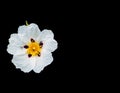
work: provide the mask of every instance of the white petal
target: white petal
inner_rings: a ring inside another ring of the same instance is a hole
[[[40,32],[39,28],[35,23],[34,25],[33,23],[29,25],[28,28],[27,34],[29,38],[34,38],[35,39],[39,36]]]
[[[18,35],[20,38],[24,43],[28,43],[29,41],[29,39],[27,35],[28,27],[29,26],[24,25],[23,26],[19,26],[18,29]]]
[[[35,58],[34,57],[28,58],[28,56],[26,55],[21,55],[19,56],[13,56],[12,62],[16,67],[17,68],[21,69],[23,72],[29,72],[34,68],[35,64]]]
[[[26,34],[26,30],[29,30],[26,28],[29,28],[25,25],[21,25],[23,26],[19,26],[18,29],[18,34],[22,34],[22,35]]]
[[[24,45],[24,43],[22,42],[17,34],[11,34],[9,41],[10,44],[7,46],[7,49],[8,53],[15,55],[18,55],[25,54],[25,49],[21,47],[25,46]]]
[[[20,46],[24,45],[24,44],[21,40],[18,34],[11,34],[10,38],[9,39],[9,43],[13,45]]]
[[[22,40],[24,40],[28,42],[32,37],[35,41],[36,39],[39,35],[40,34],[40,30],[38,26],[36,24],[32,23],[30,25],[26,26],[24,25],[19,27],[18,29],[18,33]]]
[[[50,30],[44,29],[46,30],[43,30],[40,34],[37,39],[38,42],[46,40],[54,37],[54,35],[52,31]]]
[[[52,54],[49,52],[42,51],[42,53],[40,57],[38,58],[37,58],[35,66],[33,70],[35,71],[33,72],[39,73],[48,65],[52,63],[53,59]]]
[[[48,51],[52,52],[57,49],[58,44],[56,40],[54,40],[54,35],[52,31],[50,30],[45,30],[47,29],[43,30],[37,39],[38,42],[42,41],[43,43],[43,48],[47,49]]]
[[[18,55],[25,54],[26,53],[25,49],[17,46],[15,46],[11,44],[10,43],[7,47],[7,52],[14,55]]]
[[[50,52],[52,52],[56,50],[58,46],[58,44],[56,40],[52,39],[48,39],[45,41],[44,42],[43,48],[49,51]]]

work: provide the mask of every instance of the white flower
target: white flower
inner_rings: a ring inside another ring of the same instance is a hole
[[[17,68],[21,69],[24,72],[30,72],[32,70],[37,73],[40,73],[44,68],[45,67],[50,64],[53,60],[52,53],[50,53],[57,49],[57,45],[58,45],[56,40],[54,40],[54,35],[52,31],[46,29],[42,31],[41,32],[39,28],[36,24],[32,23],[29,25],[24,25],[19,27],[18,29],[18,33],[11,34],[9,41],[9,44],[7,48],[8,53],[12,54],[13,56],[12,62],[16,67]]]

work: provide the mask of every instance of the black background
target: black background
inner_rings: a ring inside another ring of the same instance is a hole
[[[97,72],[101,74],[98,69],[101,65],[99,55],[97,55],[97,53],[102,50],[96,48],[100,45],[96,43],[100,41],[96,38],[98,38],[100,33],[99,31],[101,30],[99,26],[102,26],[101,23],[97,24],[97,22],[101,20],[101,17],[97,16],[100,14],[95,11],[99,11],[100,10],[95,8],[89,5],[89,2],[82,3],[82,2],[77,3],[71,2],[61,2],[57,1],[51,2],[45,1],[44,3],[42,2],[30,1],[26,2],[20,1],[16,1],[18,2],[10,3],[9,6],[2,4],[6,6],[1,8],[1,15],[0,19],[1,23],[1,28],[0,33],[1,31],[0,42],[0,59],[1,57],[0,66],[0,74],[1,72],[0,80],[5,87],[12,87],[14,86],[22,89],[19,90],[24,90],[23,87],[26,89],[30,90],[33,88],[36,90],[42,91],[51,90],[51,89],[55,91],[57,89],[60,91],[73,89],[75,91],[77,87],[80,88],[91,87],[92,84],[96,85],[96,84],[102,80],[98,78],[101,76],[97,74]],[[8,54],[6,50],[7,49],[8,41],[9,37],[10,39],[10,34],[15,33],[17,33],[17,30],[20,25],[24,25],[26,20],[30,23],[36,23],[42,31],[44,29],[48,29],[52,30],[58,43],[58,49],[52,53],[54,58],[54,61],[41,72],[42,73],[37,74],[32,71],[29,73],[25,73],[15,68],[15,66],[11,63],[12,55]]]
[[[1,19],[1,24],[0,51],[0,59],[1,57],[0,65],[1,81],[4,86],[5,83],[5,87],[18,86],[27,88],[29,85],[29,89],[34,88],[40,89],[42,91],[41,89],[45,90],[49,88],[53,89],[54,88],[66,88],[70,83],[70,86],[72,86],[71,82],[74,82],[76,77],[75,74],[77,70],[75,71],[76,62],[78,62],[81,60],[76,61],[74,56],[76,55],[74,51],[78,51],[75,47],[76,40],[73,38],[77,38],[76,37],[74,33],[76,33],[74,25],[77,24],[75,16],[71,16],[74,15],[78,16],[73,12],[72,7],[71,7],[63,3],[53,4],[55,3],[38,3],[40,2],[33,3],[34,1],[30,3],[32,3],[33,4],[27,3],[21,3],[17,2],[16,4],[11,4],[5,8],[5,6],[1,9],[2,11],[0,21]],[[51,65],[47,66],[41,73],[37,74],[32,71],[29,73],[25,73],[15,68],[15,66],[11,63],[12,55],[8,54],[6,50],[7,49],[8,41],[9,37],[10,39],[10,34],[15,33],[17,33],[17,30],[20,25],[24,25],[26,20],[30,23],[36,23],[42,31],[44,29],[48,29],[52,30],[55,36],[53,37],[57,40],[58,44],[58,49],[55,51],[53,53],[54,60]],[[79,77],[79,72],[78,75]]]

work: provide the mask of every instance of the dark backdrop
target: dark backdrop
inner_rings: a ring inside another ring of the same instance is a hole
[[[27,86],[37,87],[35,88],[40,87],[40,89],[50,88],[49,87],[54,88],[52,87],[60,88],[60,86],[66,88],[66,86],[68,86],[70,82],[73,82],[72,77],[76,77],[74,75],[74,65],[75,65],[77,61],[71,57],[76,55],[77,54],[73,53],[74,49],[76,51],[75,47],[75,43],[74,36],[75,38],[74,32],[76,33],[74,29],[73,25],[76,24],[74,20],[76,18],[70,14],[73,14],[72,11],[72,6],[71,8],[66,6],[66,4],[60,5],[62,4],[57,4],[51,3],[53,4],[45,3],[32,3],[34,4],[26,3],[22,3],[17,2],[16,4],[11,4],[5,8],[5,6],[1,8],[1,18],[0,16],[1,24],[1,28],[0,33],[1,31],[0,42],[0,59],[1,57],[0,66],[0,74],[1,72],[0,80],[5,87],[16,86],[21,86],[29,87]],[[8,41],[9,37],[10,39],[10,34],[15,33],[17,33],[18,28],[20,25],[24,25],[26,20],[30,23],[36,23],[42,31],[44,29],[48,29],[52,30],[55,36],[53,37],[57,40],[58,44],[58,48],[57,50],[53,52],[53,56],[54,60],[51,65],[47,66],[41,73],[37,74],[33,72],[33,71],[29,73],[25,73],[15,68],[15,66],[11,63],[12,55],[8,54],[6,50],[7,49]]]
[[[95,80],[94,85],[98,82],[99,82],[98,77],[101,77],[96,73],[100,73],[98,69],[100,64],[100,59],[97,54],[97,53],[101,50],[97,48],[101,44],[97,44],[100,31],[100,27],[98,27],[100,23],[98,25],[97,22],[100,21],[99,13],[95,12],[100,10],[95,8],[89,5],[89,2],[82,3],[82,2],[76,3],[70,2],[60,2],[56,1],[52,2],[47,2],[47,1],[43,3],[41,2],[30,1],[26,2],[22,1],[18,1],[13,3],[6,2],[10,5],[6,5],[5,3],[1,3],[0,26],[0,60],[1,58],[0,65],[0,79],[1,83],[4,88],[9,87],[13,87],[10,89],[14,90],[14,86],[15,87],[19,88],[16,90],[25,90],[22,88],[24,85],[24,88],[30,90],[33,88],[36,90],[43,91],[47,90],[49,91],[51,89],[55,91],[57,89],[58,91],[71,90],[72,88],[75,92],[76,88],[81,89],[87,87],[85,86],[91,87],[91,86]],[[58,49],[52,53],[53,55],[54,61],[41,72],[42,73],[37,74],[32,71],[32,72],[28,73],[24,73],[18,69],[16,69],[14,65],[11,63],[12,55],[8,54],[6,50],[7,49],[8,41],[10,34],[15,33],[17,33],[17,30],[20,25],[24,25],[26,20],[30,23],[36,23],[39,27],[41,30],[46,29],[51,29],[53,32],[58,43]]]

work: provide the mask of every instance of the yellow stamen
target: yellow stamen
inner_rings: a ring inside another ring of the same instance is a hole
[[[38,56],[40,53],[42,48],[40,46],[38,42],[32,42],[28,43],[28,45],[27,54],[31,54],[33,56]]]

